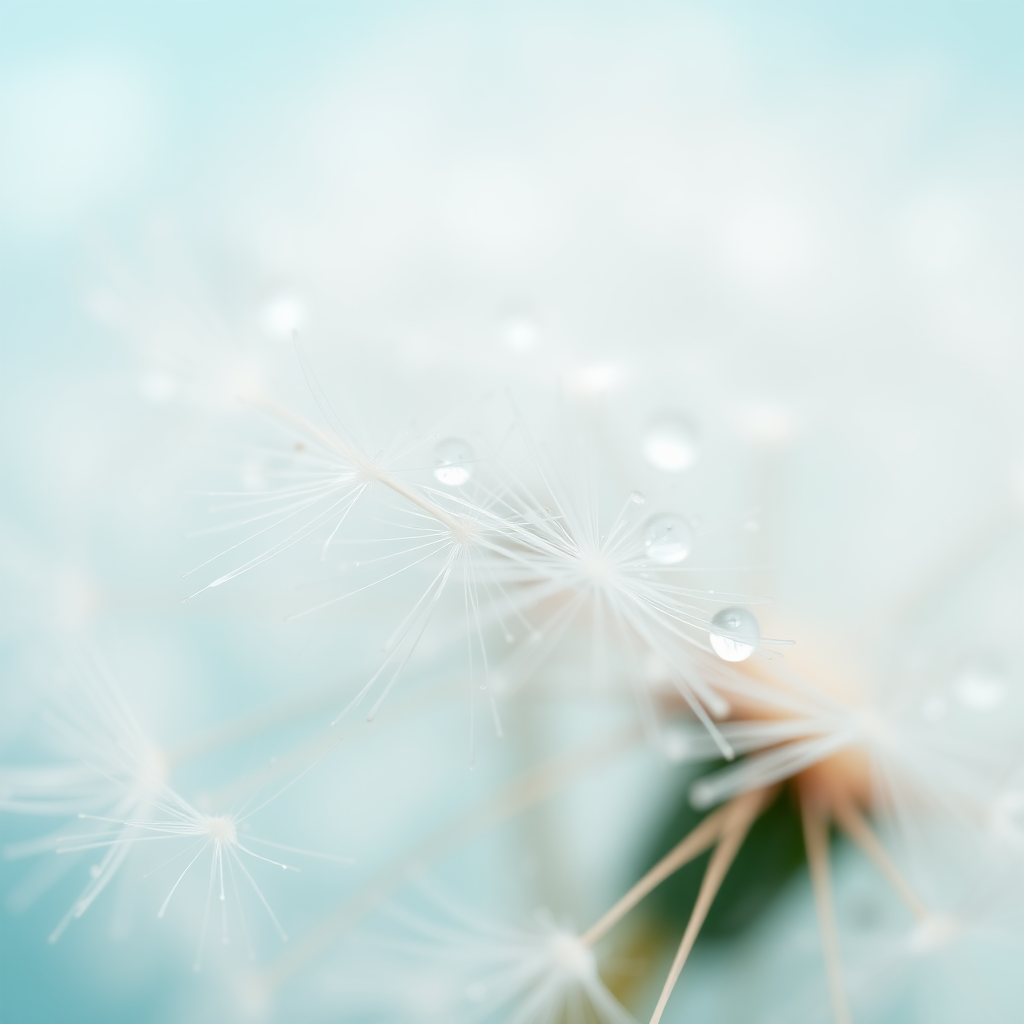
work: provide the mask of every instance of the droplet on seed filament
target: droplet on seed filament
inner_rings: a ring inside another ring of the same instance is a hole
[[[690,552],[693,542],[693,531],[688,522],[681,516],[671,513],[667,513],[650,518],[645,529],[644,541],[645,553],[650,560],[661,565],[673,565],[682,562]]]
[[[743,642],[748,639],[756,641],[760,636],[759,625],[754,615],[746,609],[733,607],[721,610],[712,618],[712,626],[728,632],[728,636],[711,631],[710,638],[711,645],[716,654],[725,661],[740,662],[748,659],[757,645]]]
[[[463,486],[472,476],[475,454],[471,446],[465,440],[453,437],[441,440],[436,446],[437,465],[434,471],[436,479],[449,486]]]

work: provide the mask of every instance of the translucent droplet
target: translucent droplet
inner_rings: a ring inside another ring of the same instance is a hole
[[[634,491],[629,495],[631,503],[638,505],[643,505],[645,502],[645,497],[640,491]]]
[[[754,651],[756,645],[743,642],[745,639],[756,640],[760,637],[759,625],[754,615],[746,609],[733,607],[721,610],[712,618],[712,625],[726,631],[728,636],[711,631],[710,636],[711,645],[716,654],[724,660],[731,662],[740,662],[749,658]]]
[[[537,347],[541,340],[541,333],[540,326],[534,318],[527,314],[521,312],[508,315],[502,325],[502,334],[505,345],[515,353],[526,353]]]
[[[985,712],[994,710],[1003,702],[1005,695],[1005,684],[1000,675],[989,666],[983,665],[972,665],[962,670],[954,683],[953,690],[956,697],[963,706],[973,711]]]
[[[645,553],[650,560],[661,565],[671,565],[681,563],[690,552],[693,542],[693,530],[684,518],[676,514],[668,513],[652,517],[647,523],[644,539]]]
[[[698,447],[698,437],[695,425],[685,417],[674,413],[663,413],[653,419],[643,439],[642,448],[644,456],[653,467],[664,472],[679,472],[689,467],[696,459]]]
[[[305,303],[296,294],[284,292],[271,297],[264,307],[262,317],[265,329],[270,333],[286,340],[291,339],[293,332],[302,330],[306,320]]]
[[[467,482],[472,475],[475,454],[472,448],[465,440],[458,438],[445,438],[436,445],[437,466],[435,470],[435,476],[440,482],[449,486],[461,486]]]

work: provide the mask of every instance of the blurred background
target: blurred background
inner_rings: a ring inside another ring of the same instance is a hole
[[[664,494],[701,523],[746,523],[721,548],[729,564],[761,566],[752,585],[775,600],[761,616],[765,634],[795,638],[800,658],[882,681],[907,637],[963,628],[966,650],[986,624],[969,625],[978,593],[993,601],[1019,579],[1018,523],[1024,495],[1024,138],[1024,8],[1014,3],[837,3],[570,3],[0,3],[0,411],[4,470],[0,479],[0,654],[5,762],[43,758],[38,728],[55,651],[84,639],[101,653],[147,727],[166,750],[203,747],[173,780],[192,799],[231,800],[256,765],[317,735],[379,650],[372,604],[319,630],[283,621],[297,607],[295,563],[277,564],[189,603],[183,574],[215,551],[187,534],[207,524],[205,491],[258,488],[272,429],[237,398],[255,384],[296,407],[310,402],[289,338],[297,329],[327,391],[388,436],[411,415],[425,425],[509,391],[542,436],[556,436],[561,401],[600,452],[610,494]],[[226,954],[191,972],[197,915],[150,921],[165,889],[131,872],[53,947],[45,939],[82,885],[70,875],[44,888],[24,860],[4,862],[0,1016],[6,1021],[121,1021],[446,1019],[410,979],[408,1005],[393,1002],[412,970],[359,937],[373,919],[339,930],[268,1003],[252,1004],[249,965]],[[572,689],[511,708],[507,741],[482,743],[474,773],[467,770],[463,695],[445,684],[444,654],[432,651],[384,719],[267,813],[261,834],[357,857],[355,867],[320,866],[267,887],[296,939],[387,865],[525,770],[632,720],[628,700],[589,700]],[[542,906],[583,928],[641,872],[682,791],[684,774],[638,747],[591,770],[542,807],[460,844],[431,869],[452,897],[510,920]],[[814,1001],[797,1013],[775,998],[787,981],[819,970],[813,954],[779,964],[777,935],[814,936],[803,880],[733,945],[701,950],[669,1013],[712,1021],[827,1018]],[[670,477],[642,458],[645,430],[666,409],[694,424],[694,464]],[[909,999],[880,1007],[884,1020],[938,1020]],[[41,822],[4,817],[5,842],[41,834]],[[645,1006],[646,967],[619,990]],[[272,937],[257,952],[257,967],[281,957]],[[216,738],[237,722],[252,722],[231,745]],[[300,703],[272,727],[257,717]]]

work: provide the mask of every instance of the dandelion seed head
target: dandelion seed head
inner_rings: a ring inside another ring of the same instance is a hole
[[[553,963],[559,971],[574,979],[588,979],[596,975],[597,971],[596,959],[592,950],[584,945],[577,936],[569,932],[558,931],[549,940],[549,953]]]
[[[238,840],[236,822],[228,816],[204,816],[203,821],[206,833],[210,840],[219,845],[237,845]]]
[[[585,552],[580,559],[580,566],[586,577],[595,585],[603,585],[609,583],[615,575],[615,568],[612,562],[600,552]]]

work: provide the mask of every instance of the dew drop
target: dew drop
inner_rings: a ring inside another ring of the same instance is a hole
[[[644,456],[650,465],[659,470],[670,473],[679,472],[689,467],[696,459],[698,447],[698,439],[695,425],[684,416],[674,413],[664,413],[655,417],[651,422],[643,439],[642,448]]]
[[[731,635],[723,635],[713,632],[709,633],[711,645],[716,654],[725,661],[740,662],[749,658],[754,651],[755,645],[743,642],[743,639],[757,640],[760,636],[759,625],[754,615],[746,609],[733,607],[721,610],[712,618],[712,625],[728,632]]]
[[[640,491],[632,491],[629,497],[632,503],[638,505],[643,505],[645,502],[645,497]]]
[[[650,560],[661,565],[673,565],[681,562],[689,555],[693,542],[693,530],[684,518],[675,514],[667,513],[650,518],[645,529],[644,541],[645,553]]]
[[[441,440],[435,447],[437,462],[434,472],[436,477],[441,483],[455,487],[464,485],[472,475],[475,454],[471,446],[464,439],[451,437]]]

